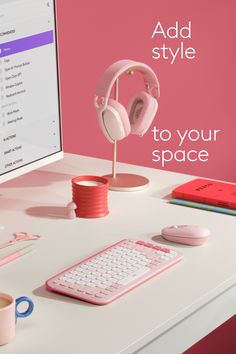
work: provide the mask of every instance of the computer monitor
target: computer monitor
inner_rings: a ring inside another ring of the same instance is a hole
[[[0,0],[0,183],[8,180],[57,160],[63,157],[62,144],[60,110],[58,64],[55,0]]]

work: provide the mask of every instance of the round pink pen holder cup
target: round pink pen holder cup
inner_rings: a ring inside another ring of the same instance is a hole
[[[77,207],[75,211],[77,217],[86,218],[97,218],[105,216],[109,214],[108,205],[108,192],[109,184],[107,179],[103,177],[93,176],[80,176],[72,179],[72,187],[73,201]]]

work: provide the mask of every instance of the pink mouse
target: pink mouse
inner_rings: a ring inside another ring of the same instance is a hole
[[[210,235],[210,230],[205,227],[200,226],[196,225],[173,225],[175,226],[166,227],[162,229],[161,234],[163,238],[169,241],[190,245],[194,246],[201,245],[207,240]]]

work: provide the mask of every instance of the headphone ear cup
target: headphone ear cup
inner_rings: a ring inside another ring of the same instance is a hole
[[[141,91],[134,95],[130,100],[128,106],[128,110],[129,118],[131,129],[131,133],[134,134],[143,136],[147,131],[151,124],[156,114],[158,107],[158,103],[156,99],[147,92]]]
[[[129,118],[126,110],[123,105],[119,103],[119,102],[109,98],[107,108],[101,113],[100,120],[101,126],[104,133],[107,138],[110,142],[115,142],[113,141],[121,140],[130,134],[131,130]]]

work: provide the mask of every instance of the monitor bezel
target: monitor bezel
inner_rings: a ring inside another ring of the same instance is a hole
[[[59,61],[58,38],[57,15],[56,0],[53,0],[53,4],[55,31],[55,45],[56,55],[57,77],[58,96],[59,114],[59,119],[60,141],[60,150],[56,152],[26,164],[25,165],[4,173],[0,175],[0,183],[3,183],[30,172],[62,159],[64,156],[63,149],[62,126],[61,102],[60,82]]]

